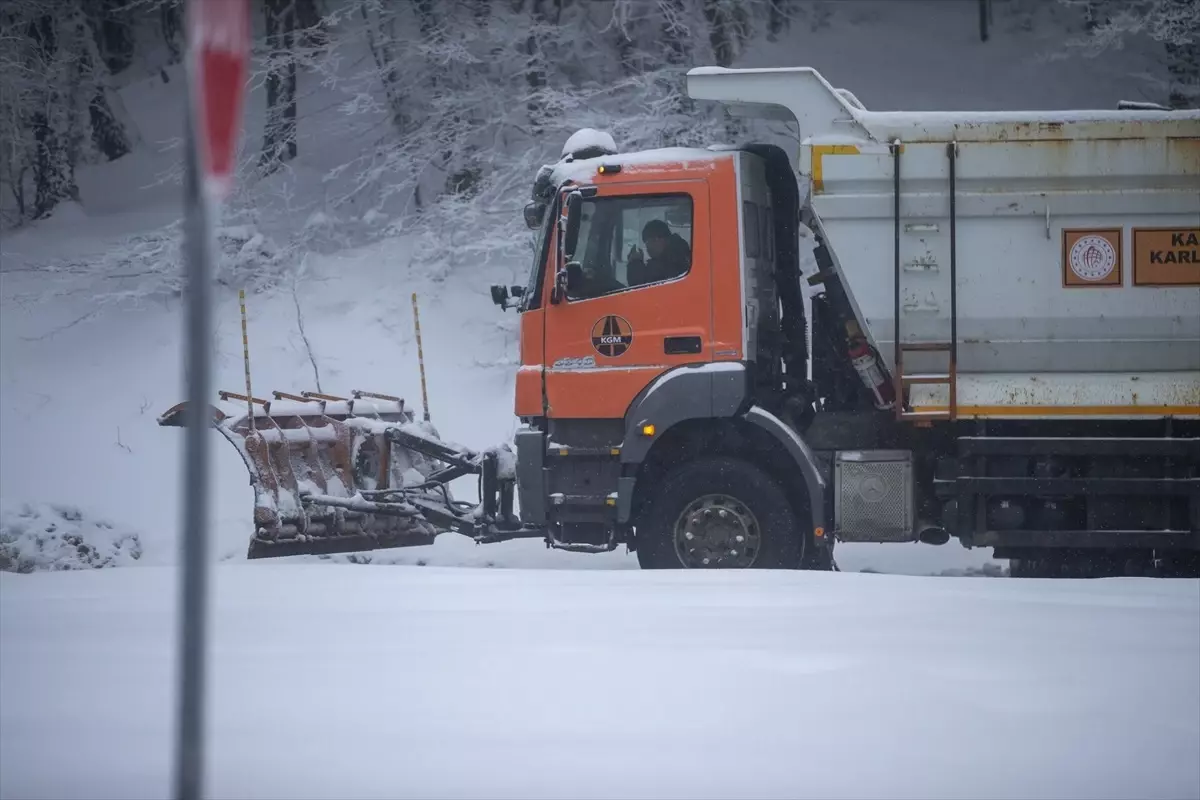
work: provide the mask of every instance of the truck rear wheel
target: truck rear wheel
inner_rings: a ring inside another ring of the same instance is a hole
[[[644,509],[636,528],[636,551],[641,569],[731,568],[796,569],[801,565],[804,543],[795,512],[779,485],[763,470],[744,460],[715,456],[681,464],[666,475]]]

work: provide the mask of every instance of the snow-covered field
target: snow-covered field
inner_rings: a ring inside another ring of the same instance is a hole
[[[334,565],[224,564],[215,574],[211,649],[208,796],[216,798],[512,797],[517,798],[1197,798],[1200,792],[1200,584],[1191,580],[997,581],[819,573],[671,573],[490,570]],[[17,800],[164,797],[170,788],[174,671],[175,574],[168,567],[0,577],[0,796]]]

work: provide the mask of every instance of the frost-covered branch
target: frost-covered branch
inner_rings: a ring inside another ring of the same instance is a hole
[[[298,291],[299,280],[303,273],[304,267],[302,262],[301,268],[294,273],[290,288],[296,312],[297,327],[314,373],[314,379],[317,392],[323,392],[319,369],[313,348],[306,331],[303,314],[300,303]]]
[[[139,140],[113,87],[107,59],[97,40],[99,26],[89,14],[96,14],[96,7],[79,0],[6,0],[0,11],[0,141],[4,142],[0,156],[0,183],[15,207],[16,222],[47,216],[61,202],[79,199],[74,173],[79,165],[102,158],[111,160],[128,154]]]
[[[1058,0],[1062,4],[1081,9],[1087,17],[1088,36],[1072,40],[1071,44],[1087,49],[1090,54],[1097,55],[1109,49],[1122,47],[1126,39],[1133,36],[1143,35],[1165,44],[1181,46],[1195,46],[1200,36],[1200,2],[1194,0]]]
[[[1131,38],[1145,37],[1161,44],[1169,80],[1162,82],[1170,107],[1195,106],[1200,99],[1200,0],[1058,0],[1062,4],[1082,10],[1087,34],[1068,40],[1067,47],[1093,57],[1121,47]]]

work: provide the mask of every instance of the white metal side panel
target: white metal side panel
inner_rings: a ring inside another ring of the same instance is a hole
[[[1058,417],[1069,411],[1071,415],[1113,418],[1132,418],[1150,415],[1200,417],[1200,371],[1163,373],[1072,373],[960,375],[957,387],[958,414],[962,417],[996,417],[1049,418]],[[915,411],[946,411],[949,406],[948,385],[913,385],[909,400]]]
[[[739,114],[795,120],[801,142],[797,171],[810,179],[815,228],[826,238],[856,315],[891,366],[895,323],[893,173],[888,143],[901,141],[901,336],[914,341],[946,340],[949,326],[949,142],[958,143],[956,198],[959,412],[977,416],[1192,414],[1200,404],[1200,286],[1149,287],[1132,284],[1132,231],[1140,227],[1200,228],[1200,111],[1093,110],[985,112],[869,112],[809,67],[740,70],[704,67],[688,72],[688,93],[694,98],[720,101]],[[1064,230],[1118,229],[1122,277],[1114,287],[1067,288],[1064,276]],[[936,408],[946,403],[946,386],[914,385],[911,398],[915,408]],[[945,363],[924,367],[914,355],[905,372],[944,372]],[[944,353],[927,356],[944,363]]]
[[[1200,227],[1200,139],[1128,138],[1124,139],[959,143],[957,171],[957,226],[959,370],[980,373],[1200,371],[1200,287],[1141,287],[1132,285],[1131,231],[1137,227]],[[877,152],[823,154],[818,157],[821,185],[811,198],[858,306],[885,358],[891,363],[893,338],[894,234],[891,155],[876,146]],[[901,325],[904,339],[929,341],[947,338],[949,306],[949,171],[945,143],[906,144],[901,155],[901,260],[904,269]],[[1064,287],[1064,229],[1121,229],[1122,275],[1119,287]]]

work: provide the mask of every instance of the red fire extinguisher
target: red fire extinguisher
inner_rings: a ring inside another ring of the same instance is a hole
[[[893,386],[883,373],[871,348],[864,338],[856,338],[850,342],[848,354],[853,365],[864,385],[873,395],[875,406],[878,410],[886,410],[893,407],[895,399],[895,394]]]

